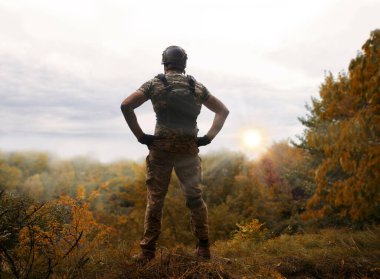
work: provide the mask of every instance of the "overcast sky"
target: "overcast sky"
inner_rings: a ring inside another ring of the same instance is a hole
[[[188,52],[187,72],[201,82],[230,109],[230,115],[223,130],[210,146],[201,148],[201,154],[221,149],[241,150],[255,156],[275,141],[292,138],[304,130],[296,118],[306,114],[304,106],[311,96],[318,97],[318,89],[328,71],[336,74],[347,69],[350,60],[356,56],[373,29],[380,28],[380,0],[288,0],[182,1],[110,0],[106,1],[52,0],[19,1],[0,0],[0,151],[31,150],[49,151],[63,157],[84,155],[106,162],[119,159],[142,159],[147,153],[146,147],[139,144],[129,130],[120,111],[120,102],[144,82],[162,71],[161,53],[168,45],[180,45]],[[153,133],[155,118],[149,101],[135,112],[145,133]],[[241,133],[246,129],[257,129],[263,136],[263,144],[254,150],[249,150],[241,144]],[[214,116],[204,108],[198,122],[201,135],[206,134]]]

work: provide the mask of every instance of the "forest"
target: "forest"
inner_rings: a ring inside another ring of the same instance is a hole
[[[203,181],[203,195],[209,211],[211,249],[214,257],[209,261],[198,261],[193,255],[195,241],[189,228],[190,213],[186,206],[177,177],[173,173],[164,207],[162,231],[159,242],[159,256],[146,266],[136,267],[131,257],[138,252],[146,203],[145,162],[123,160],[106,164],[83,157],[64,160],[43,152],[0,152],[0,278],[380,278],[380,123],[380,30],[373,30],[358,55],[349,62],[348,73],[342,72],[335,76],[329,72],[321,84],[318,98],[313,98],[306,107],[307,113],[298,119],[306,129],[292,141],[286,140],[272,144],[258,159],[249,159],[242,153],[222,151],[202,156]]]

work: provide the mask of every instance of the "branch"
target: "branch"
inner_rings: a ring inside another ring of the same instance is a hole
[[[76,246],[77,247],[79,242],[83,235],[83,230],[82,230],[79,235],[76,239],[75,242],[65,254],[62,258],[63,259],[69,255],[73,250]],[[51,258],[48,258],[48,269],[47,274],[45,278],[46,279],[48,279],[52,273],[54,268],[58,265],[59,261],[58,261],[54,264],[52,264],[52,262]],[[87,261],[87,260],[81,265],[83,266]],[[68,244],[69,242],[67,241],[63,238]]]
[[[79,235],[79,236],[76,240],[74,244],[72,246],[66,253],[63,257],[62,259],[63,259],[70,254],[75,247],[79,245],[78,244],[83,234],[83,230],[82,230]]]
[[[4,211],[0,213],[0,218],[5,214],[9,212],[9,210],[7,209],[5,210]]]
[[[32,228],[28,225],[30,241],[29,258],[29,267],[27,272],[25,278],[29,278],[28,277],[32,269],[34,262],[35,256],[34,247],[35,245],[34,232],[33,228]]]
[[[46,279],[48,279],[52,273],[54,267],[51,265],[51,260],[52,259],[48,258],[48,269],[47,274],[45,278]]]
[[[4,254],[11,266],[11,269],[14,276],[18,279],[20,278],[20,276],[19,271],[18,271],[15,263],[11,256],[8,252],[8,251],[5,247],[0,244],[0,250],[3,251]]]
[[[46,203],[42,203],[42,204],[35,208],[34,208],[33,212],[28,215],[27,215],[24,217],[23,222],[29,219],[34,215],[46,205]],[[26,226],[28,226],[35,222],[35,218],[34,220],[30,220],[32,221],[27,222]]]

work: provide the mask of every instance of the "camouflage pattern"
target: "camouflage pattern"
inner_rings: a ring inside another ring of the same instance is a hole
[[[191,226],[193,234],[199,239],[208,239],[208,225],[207,208],[205,203],[202,198],[202,191],[200,187],[201,175],[201,167],[199,155],[170,153],[163,151],[151,150],[146,160],[147,166],[147,178],[146,182],[147,188],[147,204],[144,227],[144,235],[140,245],[143,250],[154,251],[157,240],[161,231],[161,221],[164,202],[173,168],[175,170],[185,197],[187,206],[191,211]]]
[[[207,208],[202,198],[202,191],[200,187],[201,177],[201,167],[196,140],[198,131],[196,117],[200,112],[202,104],[210,95],[209,91],[199,82],[195,82],[195,91],[190,104],[191,112],[185,110],[190,108],[186,103],[181,104],[181,97],[177,108],[176,102],[169,104],[168,98],[175,96],[166,94],[183,94],[188,98],[191,93],[188,77],[179,73],[166,74],[166,78],[172,88],[169,92],[165,90],[164,83],[157,78],[152,79],[142,85],[139,89],[152,103],[157,119],[155,130],[156,139],[149,147],[150,152],[146,160],[147,168],[147,204],[144,227],[144,235],[140,245],[143,250],[154,251],[156,243],[161,231],[161,221],[164,202],[173,168],[175,170],[185,197],[187,206],[191,211],[191,226],[193,234],[199,239],[208,239],[208,225]],[[175,125],[171,122],[161,121],[169,114],[163,115],[165,111],[175,111],[179,117],[186,118],[185,125]],[[166,108],[174,108],[169,110]]]
[[[150,146],[150,150],[158,150],[172,153],[191,154],[196,155],[199,151],[195,141],[197,136],[198,130],[196,121],[186,127],[171,127],[158,121],[157,120],[155,128],[155,136],[157,136],[157,140]],[[167,106],[167,101],[165,97],[166,91],[163,82],[157,78],[153,78],[141,86],[138,90],[146,95],[146,97],[151,100],[155,112],[158,119],[162,118],[162,112]],[[181,90],[190,90],[187,76],[179,73],[170,73],[166,75],[167,82],[173,87],[172,91]],[[198,82],[195,82],[195,104],[198,115],[199,113],[203,102],[211,95],[205,86]],[[186,109],[186,107],[182,105],[181,109]]]

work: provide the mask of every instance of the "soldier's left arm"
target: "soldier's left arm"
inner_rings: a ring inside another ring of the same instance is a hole
[[[217,98],[212,95],[210,95],[203,103],[207,108],[215,113],[215,116],[212,125],[210,129],[207,133],[206,136],[212,141],[222,128],[227,117],[229,113],[229,111],[225,105]]]
[[[144,93],[140,91],[136,91],[127,97],[121,104],[121,109],[124,117],[129,127],[137,139],[140,139],[144,134],[139,124],[138,123],[134,110],[135,109],[142,105],[142,104],[148,100]]]

